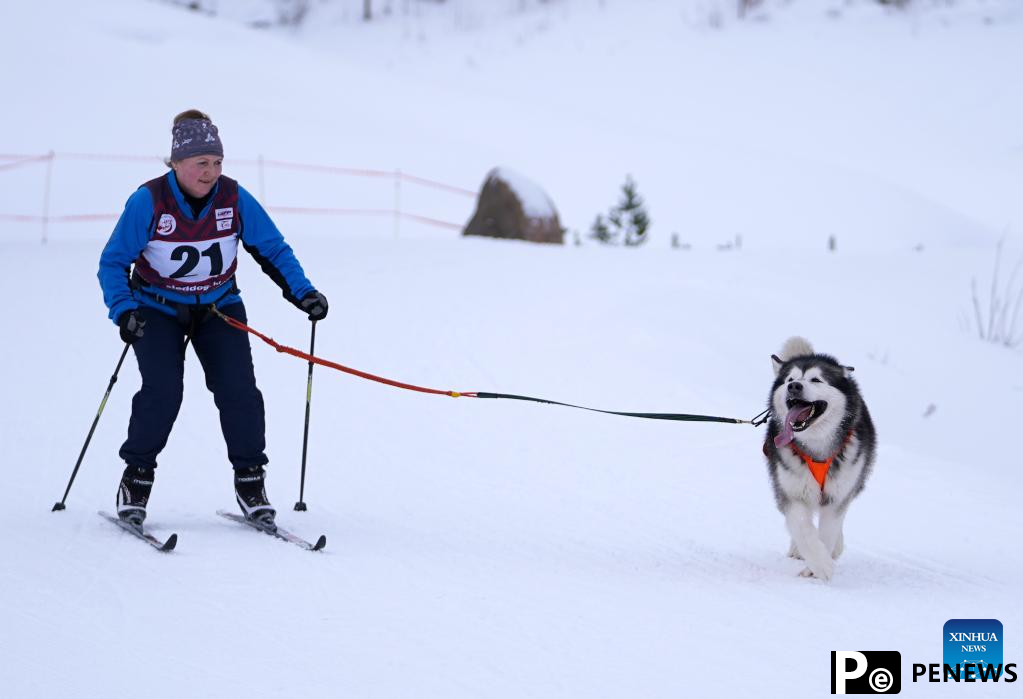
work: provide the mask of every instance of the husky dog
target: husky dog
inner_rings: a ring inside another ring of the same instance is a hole
[[[791,539],[789,555],[806,562],[802,576],[828,580],[833,576],[834,562],[843,551],[843,521],[850,503],[863,490],[875,459],[876,433],[867,408],[851,375],[853,368],[841,365],[831,356],[815,353],[807,340],[793,337],[786,341],[779,355],[772,355],[775,377],[769,400],[771,415],[764,450],[777,505],[784,516]],[[818,526],[812,520],[815,513],[819,515]]]

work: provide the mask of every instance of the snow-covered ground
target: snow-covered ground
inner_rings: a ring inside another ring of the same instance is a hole
[[[331,300],[331,315],[317,328],[317,354],[367,371],[435,388],[534,395],[615,410],[706,413],[749,419],[766,405],[771,355],[794,333],[854,366],[881,436],[876,473],[847,518],[846,551],[830,584],[799,578],[760,454],[762,430],[746,426],[643,421],[525,403],[427,397],[316,369],[304,514],[290,511],[297,496],[307,366],[259,344],[252,349],[268,413],[269,490],[284,524],[304,534],[327,533],[328,548],[315,556],[230,524],[213,513],[232,506],[231,473],[199,363],[189,356],[184,406],[158,470],[148,520],[156,534],[179,533],[179,549],[167,557],[151,552],[94,515],[112,507],[136,370],[126,361],[63,513],[48,511],[60,497],[122,346],[101,302],[94,272],[110,222],[51,224],[45,247],[37,224],[0,221],[1,291],[7,302],[0,362],[6,369],[0,428],[6,450],[0,548],[0,686],[5,698],[140,692],[150,696],[540,697],[819,696],[829,694],[831,650],[899,650],[905,695],[1010,696],[1016,686],[912,684],[910,664],[942,662],[942,625],[950,618],[997,618],[1005,625],[1005,662],[1021,659],[1019,458],[1010,439],[1023,399],[1023,354],[976,339],[970,284],[989,282],[997,239],[1007,238],[1003,280],[1021,253],[1023,13],[1014,1],[961,2],[897,14],[864,2],[770,3],[750,22],[713,14],[724,2],[573,0],[550,4],[458,1],[395,14],[367,27],[322,5],[298,31],[263,31],[156,2],[39,0],[5,8],[0,154],[64,153],[165,154],[172,115],[191,106],[209,111],[223,131],[228,173],[259,194],[253,167],[231,168],[232,156],[411,172],[472,190],[492,167],[509,167],[546,189],[568,229],[582,232],[615,201],[627,173],[635,177],[654,223],[645,248],[555,247],[457,237],[457,232],[376,218],[276,215],[311,279]],[[158,163],[58,160],[50,194],[51,214],[116,213],[135,186],[161,171]],[[375,208],[393,203],[390,184],[279,170],[264,185],[271,206]],[[288,345],[307,346],[308,323],[245,256],[239,274],[252,325]],[[45,165],[0,169],[0,214],[39,214]],[[404,205],[445,220],[468,221],[472,200],[409,188]],[[717,250],[740,234],[741,250]],[[671,249],[673,232],[691,249]]]

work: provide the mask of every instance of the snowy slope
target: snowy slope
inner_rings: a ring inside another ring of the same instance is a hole
[[[796,332],[855,367],[881,436],[877,473],[847,519],[847,549],[829,586],[800,578],[766,480],[758,428],[633,420],[547,406],[419,395],[316,369],[305,514],[290,511],[298,492],[306,366],[258,344],[252,349],[268,412],[269,490],[284,523],[308,535],[327,533],[328,550],[314,556],[225,522],[212,513],[231,504],[230,470],[200,366],[189,356],[185,403],[158,472],[150,509],[154,533],[179,533],[179,551],[153,554],[94,515],[111,507],[121,467],[116,457],[138,381],[132,359],[122,371],[64,512],[52,515],[121,348],[94,279],[108,223],[53,225],[44,247],[36,224],[0,222],[7,312],[0,361],[8,370],[0,423],[7,450],[0,561],[0,688],[14,698],[143,690],[147,696],[559,697],[820,696],[828,694],[831,649],[900,650],[905,695],[1011,696],[1015,686],[912,685],[910,663],[941,663],[941,626],[950,618],[998,618],[1006,626],[1005,661],[1018,661],[1021,520],[1016,495],[1023,482],[1009,437],[1023,398],[1021,354],[978,341],[971,329],[970,280],[989,278],[996,239],[1007,233],[1013,262],[1019,255],[1022,96],[1015,88],[1023,28],[1011,3],[986,3],[998,21],[986,23],[969,7],[895,18],[860,4],[839,17],[773,6],[766,20],[711,29],[673,2],[574,2],[502,23],[487,17],[452,27],[443,15],[423,16],[421,41],[397,18],[364,32],[349,21],[275,34],[149,2],[42,2],[8,10],[10,37],[0,47],[8,103],[0,115],[0,152],[164,153],[172,114],[195,105],[215,115],[228,149],[227,172],[250,184],[253,170],[231,170],[231,156],[412,171],[473,189],[493,166],[509,166],[546,187],[568,227],[582,230],[614,201],[626,171],[636,176],[656,226],[648,247],[629,250],[460,239],[452,233],[371,219],[277,216],[311,278],[331,299],[331,316],[317,328],[318,354],[370,372],[442,389],[521,393],[616,410],[691,412],[749,418],[763,408],[771,379],[769,355]],[[55,213],[112,212],[158,165],[57,161],[51,205]],[[246,256],[238,272],[253,325],[288,345],[306,346],[309,326]],[[344,180],[279,173],[266,187],[276,205],[349,206],[377,191]],[[0,213],[35,212],[42,195],[39,169],[0,170]],[[611,98],[625,76],[637,77],[646,105]],[[435,215],[469,218],[471,201],[437,198]],[[673,230],[693,246],[688,252],[668,247]],[[210,80],[192,81],[184,70],[218,70]],[[715,249],[741,233],[742,251]]]

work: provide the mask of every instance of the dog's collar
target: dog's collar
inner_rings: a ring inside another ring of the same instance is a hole
[[[794,441],[789,445],[794,453],[802,459],[806,464],[811,473],[823,492],[825,481],[829,470],[835,458],[840,454],[853,438],[854,432],[851,428],[845,439],[837,451],[824,461],[820,462],[813,460],[813,458],[798,448]]]

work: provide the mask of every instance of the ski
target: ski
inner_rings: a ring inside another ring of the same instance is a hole
[[[217,509],[217,514],[225,518],[252,528],[310,551],[320,551],[326,546],[326,536],[321,534],[315,543],[311,543],[279,526],[271,528],[253,520],[248,519],[238,514]]]
[[[176,547],[177,539],[177,533],[172,533],[165,541],[161,541],[144,530],[104,511],[99,511],[98,514],[118,526],[123,530],[130,533],[148,544],[157,550],[163,552],[170,552]]]

